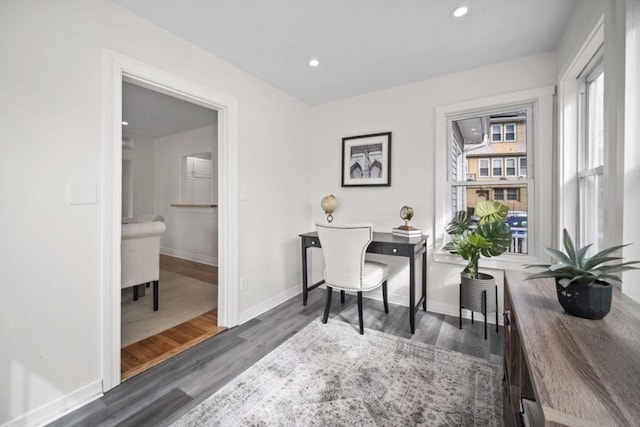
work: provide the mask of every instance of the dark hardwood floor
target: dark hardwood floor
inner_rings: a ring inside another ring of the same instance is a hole
[[[130,379],[98,399],[54,422],[50,426],[166,426],[219,389],[313,320],[322,317],[326,292],[318,289],[310,292],[308,306],[302,306],[300,295],[244,324],[221,333]],[[497,334],[494,326],[490,325],[488,339],[484,341],[484,329],[481,315],[476,315],[476,322],[472,325],[469,320],[463,320],[463,330],[458,329],[458,318],[431,313],[419,312],[416,317],[416,332],[412,337],[409,331],[408,308],[391,304],[389,314],[385,315],[380,301],[365,299],[364,310],[364,323],[365,327],[475,356],[498,363],[502,363],[502,327]],[[335,298],[332,305],[331,318],[357,325],[357,309],[355,296],[348,296],[344,305],[339,304],[339,298]]]

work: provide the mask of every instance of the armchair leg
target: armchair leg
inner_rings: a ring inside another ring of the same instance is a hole
[[[153,299],[154,311],[158,311],[159,307],[159,282],[160,281],[157,280],[153,281]]]
[[[322,321],[322,323],[326,324],[327,323],[330,310],[332,294],[332,287],[328,286],[327,287],[327,297],[325,307],[324,315]]]
[[[344,290],[340,290],[341,305],[342,304],[346,303],[345,302],[345,292]]]
[[[388,298],[387,285],[387,281],[385,280],[382,285],[383,299],[385,313],[389,313]]]
[[[133,300],[136,301],[139,299],[139,291],[138,286],[133,286]]]
[[[363,308],[362,291],[358,291],[357,294],[358,307],[359,323],[359,332],[362,336],[364,334],[363,321]]]

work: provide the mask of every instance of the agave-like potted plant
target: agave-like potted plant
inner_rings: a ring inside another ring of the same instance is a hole
[[[620,262],[623,258],[610,255],[627,245],[619,245],[610,247],[600,251],[592,256],[586,255],[592,244],[577,249],[567,230],[563,229],[563,240],[564,252],[558,249],[546,248],[546,253],[555,259],[554,263],[533,264],[525,267],[530,268],[544,268],[545,270],[528,276],[526,280],[541,278],[554,278],[559,302],[566,312],[579,317],[590,319],[602,319],[610,312],[612,299],[612,287],[611,282],[621,282],[620,272],[639,268],[632,265],[640,263],[639,261]]]
[[[463,282],[467,279],[483,279],[491,276],[478,272],[478,264],[481,256],[492,257],[500,255],[509,249],[512,238],[510,228],[506,222],[508,207],[496,201],[485,200],[477,203],[474,212],[479,219],[478,226],[472,229],[473,218],[465,211],[458,211],[445,229],[447,233],[453,236],[453,240],[445,245],[443,249],[462,257],[468,263],[461,273]]]

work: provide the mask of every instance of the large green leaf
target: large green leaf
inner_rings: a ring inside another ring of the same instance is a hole
[[[469,227],[471,223],[471,218],[466,211],[458,211],[454,216],[447,226],[446,231],[448,234],[459,235],[463,234],[468,231]]]
[[[496,201],[484,200],[485,201],[478,202],[475,208],[475,215],[480,216],[480,224],[483,224],[493,222],[503,222],[506,218],[508,214],[508,207]]]
[[[482,255],[486,257],[491,257],[500,255],[508,250],[511,244],[511,240],[512,240],[510,228],[505,222],[493,222],[489,223],[481,224],[475,229],[474,233],[491,242],[491,247],[482,247],[480,250]]]
[[[565,228],[563,231],[563,243],[565,248],[566,254],[571,262],[567,263],[570,265],[578,266],[578,264],[576,256],[575,247],[573,244],[571,237]]]

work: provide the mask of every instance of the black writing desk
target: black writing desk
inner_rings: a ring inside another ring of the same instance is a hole
[[[411,333],[415,333],[415,314],[421,303],[423,311],[426,311],[426,298],[427,266],[426,247],[428,236],[424,235],[420,237],[408,238],[396,236],[391,233],[377,232],[373,232],[373,239],[367,249],[367,253],[372,253],[393,256],[409,257],[410,277],[409,291],[410,295],[410,327]],[[311,247],[320,248],[321,245],[316,231],[303,234],[300,234],[302,247],[302,269],[303,305],[307,304],[308,292],[313,289],[323,284],[324,279],[310,286],[308,284],[307,249]],[[415,269],[416,259],[422,255],[422,281],[421,285],[422,295],[420,299],[416,303],[415,286]]]

